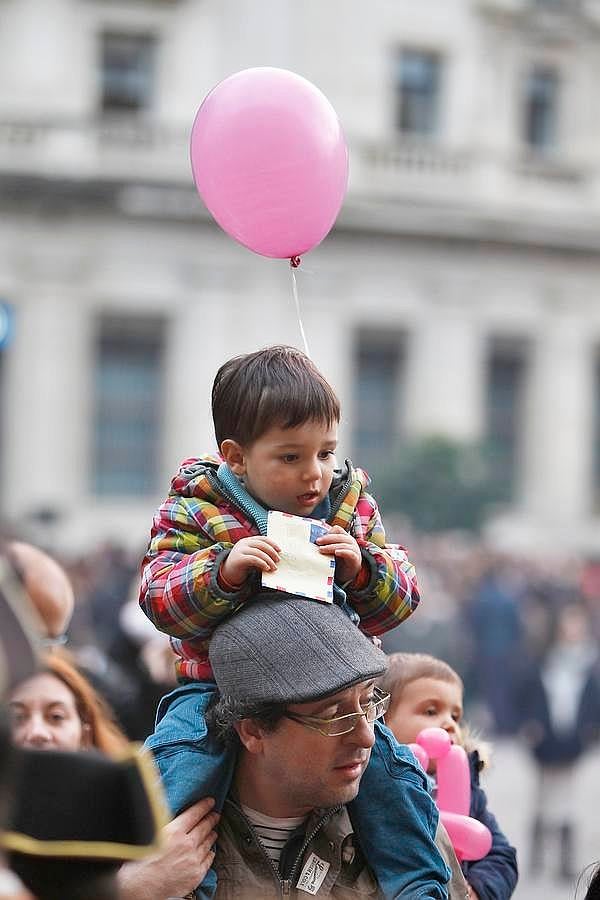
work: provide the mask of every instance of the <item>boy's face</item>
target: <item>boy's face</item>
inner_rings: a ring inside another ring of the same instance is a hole
[[[460,743],[461,737],[460,722],[463,714],[462,701],[462,687],[458,682],[441,680],[432,678],[418,678],[406,685],[397,700],[393,694],[389,711],[386,715],[386,723],[400,743],[410,743],[415,741],[420,731],[428,727],[440,727],[447,731],[453,743]]]
[[[242,447],[234,441],[223,441],[221,452],[235,475],[243,476],[247,491],[267,508],[300,516],[309,516],[327,494],[331,485],[336,464],[335,451],[337,444],[337,424],[329,426],[322,422],[310,421],[293,428],[274,426],[260,436],[248,447]]]

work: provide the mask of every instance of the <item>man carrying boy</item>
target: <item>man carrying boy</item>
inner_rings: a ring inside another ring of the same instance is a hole
[[[287,594],[262,594],[217,629],[211,643],[210,658],[220,695],[209,715],[222,740],[231,741],[239,748],[232,786],[224,805],[214,863],[218,878],[217,898],[234,897],[238,900],[305,895],[360,898],[380,896],[369,862],[352,825],[347,805],[356,795],[375,742],[374,723],[384,715],[390,697],[375,686],[375,679],[386,670],[386,657],[352,623],[337,606],[327,606]],[[397,840],[411,876],[398,896],[414,899],[446,897],[446,872],[435,852],[425,861],[419,844],[433,841],[438,818],[433,803],[404,810],[412,815],[411,829],[405,833],[399,821]],[[424,774],[408,762],[396,774],[411,795],[417,785],[424,787]],[[465,898],[466,886],[457,865],[449,896]]]
[[[216,689],[207,651],[215,628],[260,591],[262,573],[276,571],[282,549],[266,535],[269,510],[322,520],[329,528],[316,542],[322,554],[335,558],[334,602],[371,638],[393,628],[414,611],[419,599],[414,569],[402,548],[387,544],[377,504],[366,490],[368,477],[348,462],[338,471],[335,458],[340,408],[336,393],[306,355],[290,347],[272,347],[227,361],[217,373],[212,390],[212,410],[219,455],[185,460],[172,482],[171,491],[155,516],[149,548],[144,561],[140,600],[143,609],[158,629],[171,635],[181,686],[160,702],[155,733],[146,741],[156,758],[172,810],[176,813],[202,796],[214,796],[219,810],[229,787],[235,759],[214,741],[204,717]],[[362,802],[360,794],[352,804],[353,822],[370,857],[380,887],[385,896],[398,896],[412,874],[406,872],[398,840],[397,820],[390,819],[388,834],[382,835],[386,819],[380,810],[391,804],[399,815],[411,807],[408,786],[391,778],[400,752],[391,734],[377,723],[375,748],[363,784],[369,784],[370,801]],[[212,896],[214,884],[204,883],[205,896]],[[404,826],[410,830],[410,815]]]

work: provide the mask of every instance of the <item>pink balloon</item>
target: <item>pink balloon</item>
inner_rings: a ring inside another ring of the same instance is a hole
[[[440,810],[444,810],[463,815],[468,816],[470,808],[471,785],[468,758],[464,749],[457,745],[452,745],[447,753],[438,759],[436,768],[437,776],[437,804]]]
[[[418,749],[426,756],[436,760],[436,770],[437,790],[436,803],[440,812],[440,818],[447,830],[458,859],[475,860],[483,858],[489,852],[492,842],[491,832],[482,822],[469,816],[471,793],[471,784],[468,757],[462,746],[452,744],[450,737],[444,729],[433,727],[422,730],[416,737],[417,743],[408,745],[419,759]]]
[[[342,129],[334,109],[321,91],[309,81],[290,71],[267,66],[242,70],[220,82],[206,97],[196,115],[191,134],[191,162],[196,188],[218,224],[237,241],[255,252],[268,257],[289,258],[301,255],[321,242],[333,226],[345,196],[348,177],[348,152]]]
[[[450,736],[444,729],[437,727],[429,727],[420,731],[416,739],[417,743],[424,748],[432,759],[438,759],[448,753],[452,745]]]
[[[492,843],[492,836],[490,830],[482,823],[476,819],[447,811],[440,810],[440,818],[447,831],[459,861],[466,860],[477,860],[483,858],[490,851]]]
[[[414,755],[425,772],[427,772],[429,764],[429,756],[427,752],[424,747],[419,744],[415,743],[410,743],[407,745]]]

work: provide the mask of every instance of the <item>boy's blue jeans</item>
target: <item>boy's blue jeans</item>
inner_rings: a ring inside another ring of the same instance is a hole
[[[425,777],[408,749],[398,744],[386,725],[375,722],[376,738],[370,761],[361,781],[359,794],[348,806],[364,857],[377,880],[383,897],[416,900],[442,900],[448,896],[446,886],[450,873],[434,842],[438,821],[437,809],[427,790]],[[220,745],[209,732],[205,717],[206,710],[215,693],[214,683],[197,683],[184,684],[164,697],[158,707],[155,731],[144,744],[154,755],[172,813],[177,814],[197,800],[207,796],[215,797],[215,808],[220,811],[231,785],[235,766],[235,752]],[[216,873],[211,869],[195,893],[198,900],[209,900],[216,892]]]

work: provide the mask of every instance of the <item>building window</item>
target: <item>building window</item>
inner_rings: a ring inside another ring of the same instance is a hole
[[[402,414],[403,338],[401,334],[391,335],[361,333],[355,349],[354,406],[354,430],[352,444],[356,463],[374,473],[387,462],[391,453],[400,444]]]
[[[524,137],[528,146],[538,151],[544,151],[552,148],[556,145],[557,128],[559,78],[556,70],[549,67],[535,66],[527,77],[525,89],[525,108]]]
[[[154,38],[149,35],[120,34],[107,32],[102,35],[101,42],[101,107],[104,112],[136,112],[148,109],[151,103],[153,90],[155,43]]]
[[[120,318],[101,319],[98,331],[94,376],[94,410],[92,475],[94,492],[99,495],[144,495],[156,490],[160,445],[160,429],[163,376],[162,367],[165,328],[163,320]]]
[[[435,134],[438,130],[441,61],[437,54],[423,51],[403,49],[400,54],[397,62],[396,101],[396,126],[402,133],[426,136]]]
[[[526,348],[519,342],[505,344],[501,342],[491,346],[487,370],[486,421],[486,440],[492,455],[494,482],[501,486],[504,494],[502,499],[509,500],[514,499],[519,474],[526,357]]]

